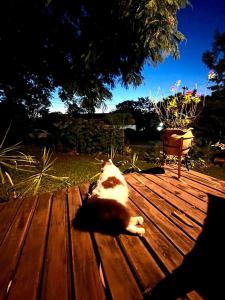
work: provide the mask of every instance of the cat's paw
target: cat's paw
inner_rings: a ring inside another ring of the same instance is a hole
[[[142,226],[140,229],[139,227],[137,232],[139,236],[143,236],[145,234],[145,230]]]
[[[138,216],[137,219],[137,224],[141,225],[142,223],[143,225],[144,220],[145,219],[141,216]]]
[[[144,220],[142,216],[134,216],[136,217],[131,217],[130,222],[134,225],[139,225],[143,224]]]

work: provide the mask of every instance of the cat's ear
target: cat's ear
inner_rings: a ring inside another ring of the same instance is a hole
[[[111,159],[108,160],[112,165],[113,163]]]

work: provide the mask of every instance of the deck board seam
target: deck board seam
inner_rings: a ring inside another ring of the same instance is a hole
[[[192,235],[187,233],[181,226],[181,225],[178,225],[172,216],[172,213],[169,213],[169,216],[159,207],[154,203],[149,201],[148,197],[141,191],[134,186],[129,183],[130,186],[138,193],[143,197],[152,205],[157,209],[167,218],[175,225],[179,228],[186,233],[186,235],[190,237],[193,241],[196,241],[196,238],[192,238],[194,237]],[[166,206],[168,206],[172,211],[174,208],[175,207],[168,202],[166,202]],[[195,224],[195,226],[199,226],[202,227],[202,224],[201,226],[192,220]],[[153,192],[152,193],[158,197],[162,198]],[[134,204],[139,208],[136,203]],[[183,223],[181,224],[184,225]]]

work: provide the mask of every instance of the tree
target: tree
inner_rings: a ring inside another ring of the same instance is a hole
[[[121,112],[129,112],[133,117],[138,130],[143,130],[147,131],[150,127],[151,120],[155,119],[155,115],[151,110],[151,105],[148,97],[140,97],[142,98],[137,98],[139,99],[135,101],[133,100],[127,100],[116,105],[116,111]]]
[[[46,101],[54,90],[58,87],[60,96],[63,101],[78,99],[83,106],[93,107],[102,103],[111,97],[110,89],[114,87],[115,81],[119,79],[125,86],[132,84],[136,86],[142,82],[142,77],[141,73],[144,63],[155,64],[162,61],[165,56],[170,54],[176,59],[179,55],[178,44],[185,38],[177,28],[177,11],[186,6],[189,0],[128,0],[100,1],[69,0],[63,1],[50,0],[42,1],[35,0],[31,1],[27,0],[21,1],[9,0],[0,3],[0,99],[6,101],[19,102],[30,107],[32,101],[38,103],[43,102],[46,108],[50,104]]]
[[[87,112],[85,110],[78,106],[76,102],[72,102],[74,103],[68,103],[67,106],[67,114],[74,116],[78,116],[77,115]]]
[[[212,46],[212,50],[203,53],[202,59],[209,69],[215,70],[215,77],[211,79],[215,84],[209,88],[213,91],[211,96],[206,97],[205,102],[205,106],[200,116],[198,123],[199,136],[203,137],[206,142],[216,142],[219,140],[224,142],[225,134],[225,32],[223,33],[216,32]]]
[[[211,52],[209,50],[204,53],[203,52],[202,60],[207,66],[210,69],[214,70],[216,76],[210,80],[216,84],[212,86],[211,85],[211,90],[219,96],[219,95],[223,97],[225,96],[225,32],[223,33],[219,33],[218,30],[215,34],[213,43],[212,48]]]

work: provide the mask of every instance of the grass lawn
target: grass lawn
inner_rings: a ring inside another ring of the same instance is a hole
[[[51,174],[55,176],[65,177],[69,177],[69,179],[65,181],[44,179],[41,184],[39,192],[59,190],[68,186],[77,185],[82,183],[95,181],[97,179],[97,175],[95,178],[91,179],[93,176],[100,172],[101,166],[100,158],[96,160],[96,156],[86,155],[78,155],[60,154],[55,155],[57,158],[54,164],[54,170]],[[21,181],[29,176],[30,174],[23,172],[14,171],[10,173],[15,185]],[[3,187],[0,183],[0,201],[5,199],[4,194],[10,187],[7,183]],[[142,161],[138,161],[137,166],[142,169],[151,167],[150,164]],[[123,171],[131,165],[127,164],[119,168]],[[118,161],[122,158],[119,158],[114,161]]]
[[[214,165],[204,168],[194,168],[192,169],[198,172],[203,173],[210,176],[220,179],[225,181],[225,167],[215,166]]]
[[[39,192],[52,191],[64,188],[69,185],[69,186],[76,185],[86,182],[96,181],[97,177],[91,180],[91,178],[99,172],[101,167],[100,157],[98,161],[95,156],[87,155],[78,155],[60,154],[56,154],[57,160],[55,161],[53,175],[60,176],[69,177],[68,181],[64,182],[56,180],[43,180]],[[225,168],[217,166],[212,166],[207,168],[195,169],[195,170],[206,174],[220,179],[225,180]],[[14,172],[12,175],[15,184],[28,176],[29,175],[21,172]],[[145,161],[138,160],[136,164],[142,170],[157,166],[152,164]],[[0,200],[4,199],[3,195],[5,191],[9,187],[5,186],[4,190],[1,184],[0,187]],[[120,167],[121,172],[130,167],[130,164],[126,164]],[[121,160],[121,158],[117,158],[115,161]],[[130,160],[127,157],[123,160]]]
[[[55,163],[55,175],[60,176],[66,176],[70,178],[69,181],[70,185],[75,185],[80,184],[86,182],[90,182],[92,177],[98,173],[99,173],[101,169],[101,165],[100,158],[96,159],[96,156],[80,155],[79,156],[73,155],[66,155],[60,154],[62,155],[57,155],[57,159]],[[142,169],[143,168],[149,168],[150,165],[143,161],[138,161],[137,166]],[[123,171],[130,166],[128,164],[120,167],[121,171]],[[60,187],[60,182],[59,184],[55,180],[53,185]],[[117,162],[121,160],[121,156],[120,158],[114,160]],[[97,177],[92,180],[96,180]],[[127,160],[127,158],[124,159]]]

